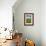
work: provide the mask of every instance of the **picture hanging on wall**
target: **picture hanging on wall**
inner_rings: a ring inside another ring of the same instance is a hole
[[[24,26],[33,26],[34,24],[34,13],[24,13]]]

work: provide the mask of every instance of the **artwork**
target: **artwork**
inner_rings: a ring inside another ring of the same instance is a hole
[[[24,26],[30,26],[34,25],[34,13],[24,13]]]

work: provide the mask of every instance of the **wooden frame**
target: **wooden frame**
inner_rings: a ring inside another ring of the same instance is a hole
[[[34,25],[34,13],[24,13],[24,26],[30,26]]]

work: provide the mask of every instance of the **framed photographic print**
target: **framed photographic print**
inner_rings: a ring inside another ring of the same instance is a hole
[[[34,25],[34,13],[24,13],[24,26],[30,26]]]

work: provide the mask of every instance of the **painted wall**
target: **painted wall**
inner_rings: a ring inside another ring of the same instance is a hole
[[[41,1],[39,0],[23,0],[20,5],[19,4],[17,8],[15,8],[17,6],[13,5],[16,6],[14,8],[14,15],[15,23],[14,21],[15,25],[15,29],[17,29],[14,31],[18,30],[18,32],[22,32],[23,34],[23,36],[26,40],[26,38],[29,39],[34,40],[34,41],[36,45],[37,46],[41,46],[41,27],[40,23],[41,25],[40,21],[41,9]],[[34,25],[32,26],[24,26],[24,13],[32,13],[33,11],[34,15]]]
[[[46,0],[42,0],[41,3],[41,18],[40,16],[41,20],[41,36],[42,40],[41,38],[42,42],[42,46],[46,46]]]
[[[0,27],[6,27],[10,29],[12,28],[12,8],[13,4],[17,1],[15,0],[0,0]]]

